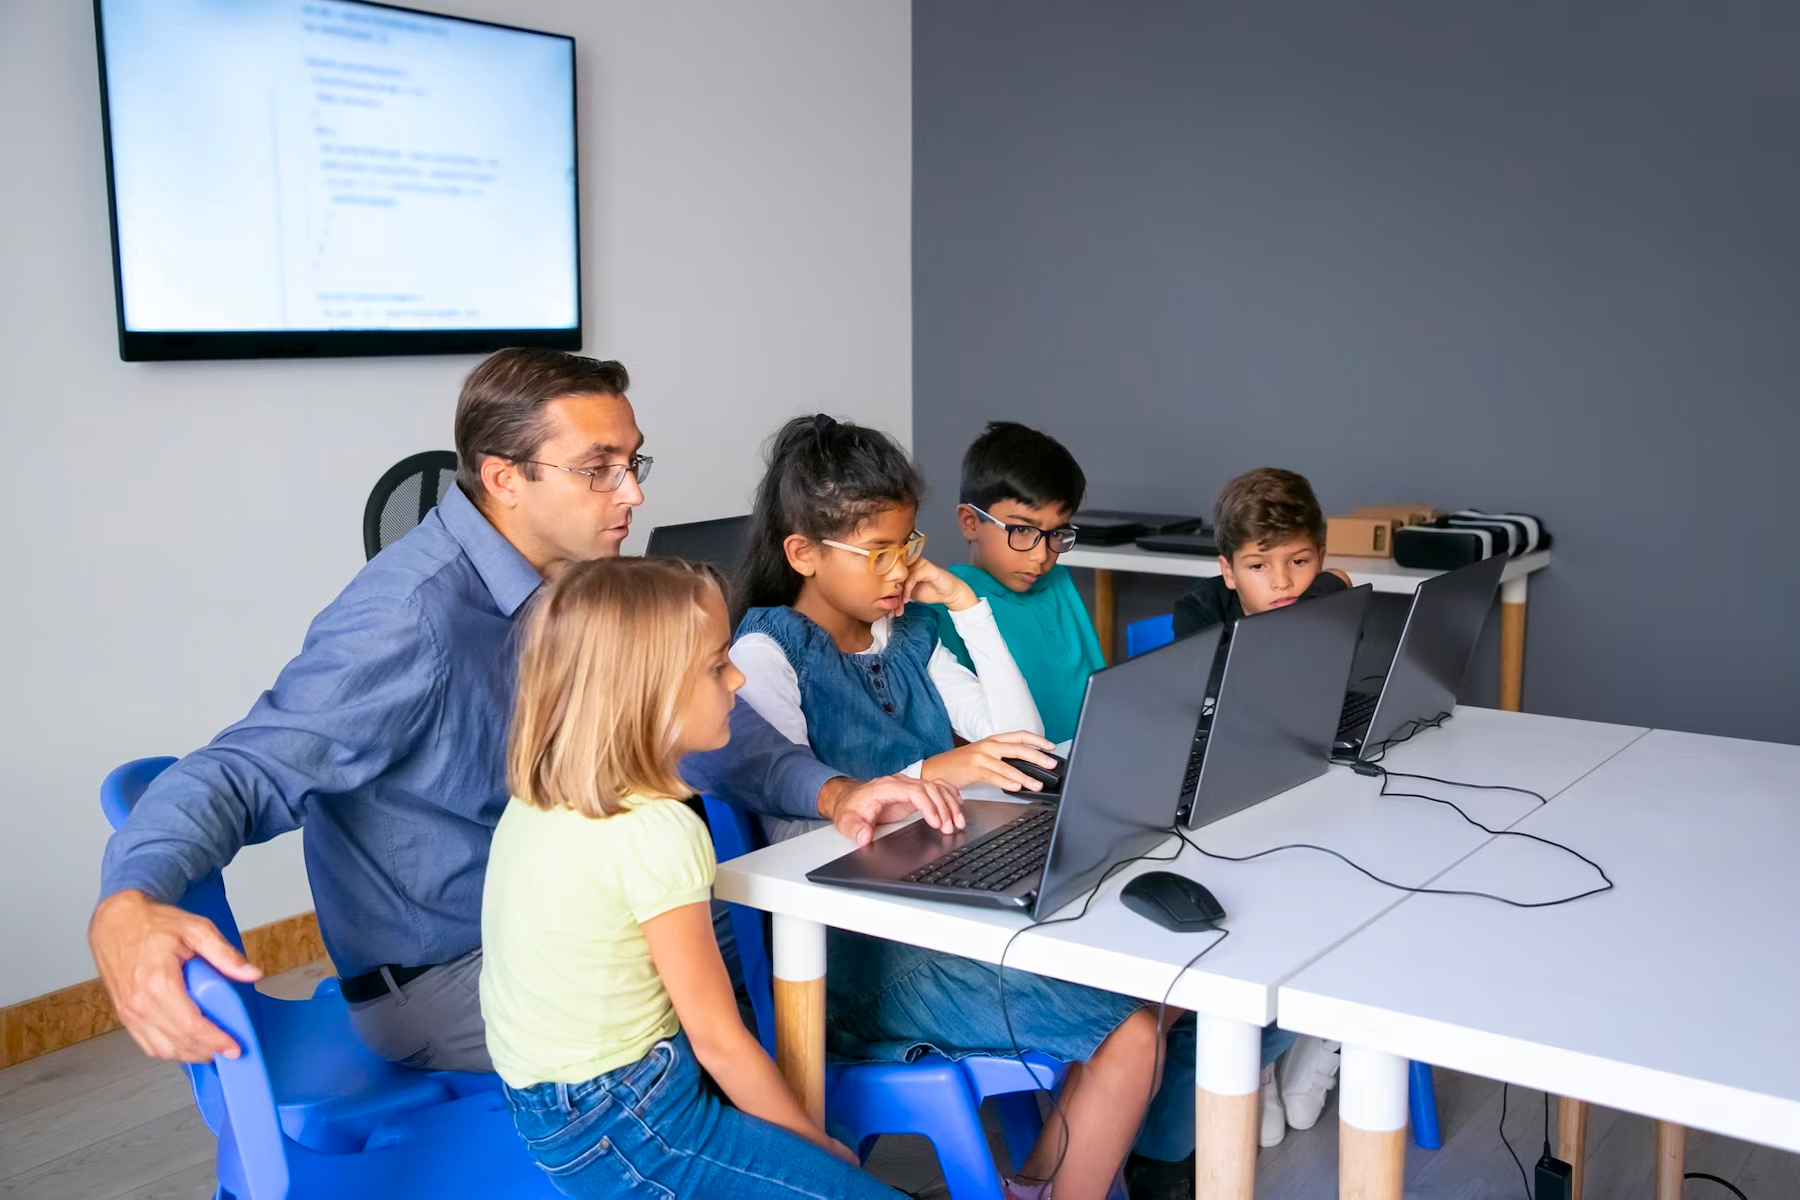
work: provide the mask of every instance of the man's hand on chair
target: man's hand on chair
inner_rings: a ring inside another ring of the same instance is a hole
[[[98,905],[89,924],[88,939],[101,978],[122,1024],[147,1055],[191,1063],[210,1061],[216,1053],[235,1058],[241,1051],[234,1040],[202,1015],[187,994],[182,967],[191,957],[202,957],[228,978],[241,982],[254,982],[263,974],[229,943],[211,922],[173,906],[159,903],[140,890],[126,889],[108,897]]]

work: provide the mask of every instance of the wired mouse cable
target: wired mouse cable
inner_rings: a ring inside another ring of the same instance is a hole
[[[1108,880],[1123,868],[1142,862],[1172,863],[1180,857],[1185,847],[1177,844],[1172,855],[1160,856],[1150,851],[1121,860],[1108,868],[1088,892],[1078,911],[1072,915],[1032,921],[1014,931],[1003,947],[997,968],[997,981],[999,1005],[1012,1056],[1026,1071],[1038,1091],[1048,1098],[1053,1112],[1062,1119],[1062,1138],[1057,1157],[1048,1178],[1036,1182],[1053,1183],[1066,1157],[1070,1141],[1067,1117],[1055,1092],[1042,1083],[1037,1069],[1027,1062],[1011,1022],[1004,979],[1007,956],[1016,940],[1025,932],[1077,921],[1086,915],[1093,901]],[[1159,1070],[1162,1038],[1158,1037],[1158,1057],[1152,1071],[1153,1083]],[[1016,1173],[1024,1164],[1014,1163]],[[1169,832],[1178,832],[1172,826]]]

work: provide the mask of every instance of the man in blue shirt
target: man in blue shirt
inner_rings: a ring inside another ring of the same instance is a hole
[[[160,775],[107,846],[89,944],[121,1020],[147,1054],[191,1062],[238,1051],[230,1038],[202,1017],[185,995],[180,965],[198,954],[236,980],[260,975],[208,922],[172,906],[189,884],[229,862],[240,847],[300,828],[322,935],[360,1033],[380,1054],[418,1067],[490,1070],[479,1012],[480,901],[492,832],[507,799],[504,758],[512,699],[515,619],[538,585],[574,561],[618,554],[651,463],[629,401],[624,367],[555,351],[515,349],[492,354],[466,380],[456,412],[457,484],[417,528],[372,560],[314,621],[299,652],[243,719]],[[867,842],[875,826],[918,808],[937,827],[961,823],[958,795],[948,786],[895,777],[862,784],[836,774],[739,704],[727,748],[683,760],[685,779],[755,812],[832,820],[842,832]]]

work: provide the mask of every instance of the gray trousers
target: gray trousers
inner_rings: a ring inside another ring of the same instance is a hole
[[[488,1073],[493,1070],[486,1043],[478,989],[483,952],[479,949],[434,968],[375,999],[349,1005],[351,1021],[359,1036],[374,1052],[391,1061],[419,1070],[445,1070]]]
[[[482,951],[478,948],[463,956],[434,968],[376,999],[349,1005],[352,1024],[364,1043],[383,1058],[416,1069],[492,1073],[479,997]],[[715,901],[713,907],[715,933],[748,1028],[756,1029],[741,981],[741,971],[725,904]]]

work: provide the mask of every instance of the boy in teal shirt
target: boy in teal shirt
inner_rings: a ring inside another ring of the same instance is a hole
[[[1074,544],[1076,531],[1069,523],[1085,493],[1085,477],[1074,457],[1054,438],[1014,422],[992,422],[968,449],[963,460],[958,520],[963,537],[970,545],[971,563],[949,568],[989,602],[1001,633],[1029,687],[1050,741],[1061,742],[1073,738],[1089,674],[1105,665],[1093,626],[1068,570],[1056,560]],[[939,610],[939,638],[970,670],[974,667],[946,612]]]

